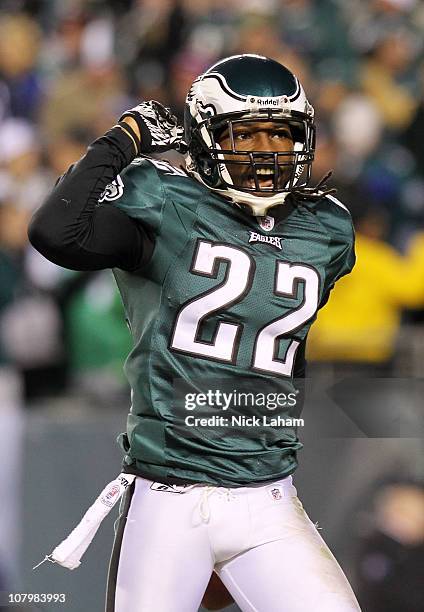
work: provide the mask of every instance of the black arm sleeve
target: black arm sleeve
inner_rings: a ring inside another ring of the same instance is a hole
[[[130,271],[138,269],[149,259],[154,245],[152,236],[140,222],[131,218],[119,209],[107,203],[99,205],[98,200],[104,189],[135,157],[134,145],[128,135],[118,127],[114,127],[103,136],[90,145],[85,156],[72,166],[68,170],[59,180],[43,204],[36,212],[30,222],[28,233],[31,244],[49,260],[63,267],[81,271],[117,267]]]

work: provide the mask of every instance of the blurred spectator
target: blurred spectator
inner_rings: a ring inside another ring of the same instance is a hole
[[[424,306],[424,232],[415,236],[407,253],[403,257],[383,241],[387,228],[387,222],[384,215],[379,211],[367,211],[356,225],[356,247],[357,263],[352,273],[340,281],[332,293],[329,302],[319,313],[316,323],[312,326],[309,336],[309,357],[316,361],[325,362],[350,363],[355,366],[368,366],[370,371],[387,372],[396,349],[396,342],[401,320],[402,309]]]
[[[375,499],[372,529],[363,539],[357,565],[358,569],[358,584],[357,593],[362,609],[368,612],[422,612],[424,607],[423,571],[424,561],[424,487],[419,484],[413,484],[405,482],[383,486],[378,492]]]
[[[171,63],[174,57],[182,47],[187,32],[188,24],[185,4],[176,0],[148,0],[135,2],[133,7],[121,21],[116,42],[117,46],[117,57],[125,64],[128,86],[130,93],[138,98],[155,99],[156,92],[160,93],[161,101],[167,104],[170,100],[167,79]]]
[[[103,406],[117,406],[126,401],[128,394],[128,385],[123,372],[123,364],[131,348],[131,335],[125,323],[125,313],[117,290],[112,281],[110,270],[75,276],[73,288],[64,301],[64,309],[67,334],[66,339],[69,361],[70,383]]]
[[[31,396],[37,388],[42,388],[44,393],[52,384],[50,365],[54,369],[60,364],[62,355],[60,318],[54,300],[44,293],[40,293],[32,282],[29,270],[26,266],[26,254],[28,249],[27,226],[32,212],[47,192],[50,179],[42,165],[40,145],[35,127],[26,120],[10,118],[0,124],[0,138],[2,145],[0,152],[0,262],[1,285],[0,326],[0,352],[5,363],[18,369],[24,376],[25,396]],[[40,374],[47,367],[48,372],[46,382]]]
[[[3,89],[3,103],[6,107],[5,114],[35,119],[42,96],[43,90],[42,78],[37,65],[41,39],[41,32],[35,21],[24,15],[0,15],[0,79]]]
[[[189,50],[176,55],[170,67],[170,79],[168,95],[170,96],[172,107],[178,117],[183,121],[185,100],[189,89],[194,79],[206,69],[211,62],[206,61],[205,57],[193,55]]]
[[[421,137],[424,132],[424,62],[422,62],[419,73],[418,94],[418,104],[413,115],[402,136],[402,141],[411,153],[413,155],[416,165],[417,172],[424,181],[424,139]]]
[[[323,0],[319,3],[312,0],[279,0],[280,8],[279,21],[283,39],[288,46],[309,59],[320,79],[328,79],[348,80],[352,77],[353,63],[353,52],[350,46],[346,44],[346,34],[343,22],[342,4],[336,0]]]
[[[398,32],[385,34],[376,44],[369,59],[365,61],[360,72],[360,78],[364,91],[375,103],[381,113],[382,119],[387,127],[397,130],[409,124],[417,105],[411,86],[407,83],[408,71],[412,71],[416,50],[407,32],[403,31]]]
[[[66,132],[80,126],[96,135],[103,133],[115,122],[118,115],[123,111],[127,101],[123,78],[117,66],[112,62],[99,65],[89,63],[83,67],[65,73],[56,79],[43,105],[41,115],[41,126],[50,142],[60,137]]]
[[[382,134],[382,124],[381,117],[375,105],[371,100],[362,94],[355,93],[346,95],[339,103],[333,118],[333,131],[340,151],[345,158],[349,155],[352,158],[359,161],[363,159],[367,159],[369,155],[373,153],[379,144]]]
[[[41,153],[41,146],[37,132],[34,125],[26,120],[9,118],[0,123],[0,201],[9,204],[12,208],[21,209],[23,215],[25,210],[29,216],[36,207],[45,196],[51,181],[42,164]],[[25,225],[23,225],[23,240],[26,245]]]

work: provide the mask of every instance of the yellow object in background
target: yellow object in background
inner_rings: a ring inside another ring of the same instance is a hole
[[[339,280],[326,305],[320,312],[309,334],[307,357],[314,361],[337,361],[373,363],[386,362],[392,357],[400,324],[402,309],[407,308],[416,308],[424,305],[424,233],[419,233],[414,236],[405,255],[401,255],[393,248],[384,242],[358,233],[356,239],[356,248],[357,262],[351,274]]]

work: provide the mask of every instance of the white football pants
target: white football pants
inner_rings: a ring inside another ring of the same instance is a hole
[[[107,612],[197,612],[211,574],[215,570],[243,612],[360,612],[359,606],[345,575],[298,500],[291,477],[270,484],[230,489],[203,485],[183,486],[162,485],[137,477],[133,486],[121,503],[121,516],[112,557],[109,578]]]

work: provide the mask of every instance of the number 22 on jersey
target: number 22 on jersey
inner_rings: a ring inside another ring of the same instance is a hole
[[[217,279],[220,264],[227,263],[226,274],[222,282],[185,303],[180,309],[176,317],[170,348],[179,352],[227,363],[236,364],[238,346],[243,325],[233,322],[218,322],[212,340],[208,342],[199,339],[199,333],[203,321],[209,316],[242,301],[252,287],[255,271],[255,263],[253,258],[244,251],[231,245],[198,240],[190,271],[191,273]],[[302,303],[290,312],[270,322],[256,332],[251,369],[286,376],[292,376],[294,359],[299,342],[293,339],[289,345],[284,359],[277,358],[279,338],[289,334],[302,327],[317,311],[319,299],[319,276],[315,268],[302,264],[294,264],[277,260],[275,264],[274,287],[269,288],[275,295],[296,298],[298,290],[298,281],[304,281],[304,295]]]

